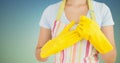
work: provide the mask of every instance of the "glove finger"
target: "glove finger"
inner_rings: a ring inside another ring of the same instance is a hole
[[[73,37],[75,37],[75,35],[79,35],[78,34],[76,30],[71,30],[73,31],[69,31],[68,33],[64,33],[66,34],[59,36],[64,39],[69,39]]]
[[[91,23],[93,21],[91,19],[85,16],[81,16],[80,19],[80,20],[79,24],[83,24],[86,25],[87,23],[87,25]]]
[[[79,37],[72,37],[69,41],[70,44],[72,45],[76,43],[82,39]]]
[[[68,40],[72,40],[72,38],[78,38],[80,36],[78,35],[80,34],[76,33],[71,35],[67,38],[65,39]]]
[[[91,21],[91,19],[85,16],[81,16],[80,19],[82,21]]]
[[[67,31],[69,31],[71,28],[75,23],[76,22],[72,21],[64,28],[64,32]]]
[[[76,28],[76,29],[83,30],[84,28],[84,26],[78,25]]]
[[[88,28],[88,27],[92,26],[95,27],[99,27],[97,22],[96,22],[85,16],[82,16],[80,20],[79,26],[80,25],[81,25]]]
[[[71,35],[64,35],[66,36],[59,38],[61,39],[56,40],[59,41],[55,44],[58,44],[60,46],[64,44],[68,44],[70,42],[74,42],[74,40],[78,40],[78,36],[79,38],[78,34],[75,34],[75,33]]]
[[[79,34],[81,37],[81,33],[82,35],[85,29],[83,27],[79,26],[76,28],[76,30]]]
[[[62,39],[64,37],[68,37],[76,32],[77,31],[74,30],[70,31],[61,35]]]

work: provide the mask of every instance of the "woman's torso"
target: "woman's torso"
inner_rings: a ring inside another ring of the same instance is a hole
[[[56,54],[55,53],[55,58],[54,63],[98,63],[98,53],[90,43],[86,40],[81,40],[83,41],[80,41],[74,45],[65,49],[62,51]],[[61,2],[54,4],[49,6],[47,9],[47,11],[52,11],[48,13],[49,18],[48,16],[47,19],[49,19],[49,23],[51,28],[52,34],[52,36],[53,38],[58,35],[67,24],[71,22],[67,19],[67,18],[65,14],[65,12],[63,12],[61,17],[60,21],[57,21],[55,20],[58,12],[59,7]],[[101,27],[102,21],[102,15],[101,10],[103,5],[104,4],[100,3],[94,1],[92,2],[93,4],[96,17],[96,20],[100,27]],[[91,17],[90,16],[89,12],[90,13],[88,10],[87,17]],[[72,28],[75,29],[75,26]]]
[[[88,41],[89,40],[84,40],[80,41],[74,45],[67,48],[60,52],[56,54],[55,55],[54,63],[98,63],[98,58],[97,54],[99,54],[97,52],[93,47]],[[51,35],[54,37],[58,35],[67,24],[61,21],[64,21],[62,19],[59,21],[55,21],[53,25],[54,25],[52,31],[53,34]],[[69,14],[68,17],[64,11],[63,13],[64,17],[61,18],[67,17],[66,18],[69,23],[70,21],[69,20],[71,19],[68,19],[69,17],[70,14],[68,12],[67,14]],[[86,11],[87,17],[89,15],[88,11],[87,13]],[[75,29],[75,26],[72,28]],[[78,19],[77,17],[76,20]]]

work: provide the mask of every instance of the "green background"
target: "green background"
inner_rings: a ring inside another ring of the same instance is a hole
[[[38,62],[35,57],[35,48],[38,41],[39,29],[39,24],[38,24],[41,17],[41,15],[43,11],[47,6],[56,2],[61,1],[59,0],[0,0],[0,63],[40,63],[42,62]],[[116,63],[120,63],[120,48],[119,50],[120,44],[120,11],[120,7],[119,0],[96,0],[98,1],[106,3],[110,8],[112,13],[115,24],[115,28],[114,26],[115,32],[115,38],[117,49],[117,54],[118,52],[117,59]],[[53,57],[49,59],[47,63],[52,63],[52,61]],[[112,57],[111,55],[110,57]]]

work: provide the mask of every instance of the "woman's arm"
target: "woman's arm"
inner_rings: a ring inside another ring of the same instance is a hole
[[[38,61],[42,61],[43,62],[47,61],[47,58],[40,58],[40,51],[43,46],[47,41],[51,39],[51,30],[46,28],[40,27],[40,33],[38,43],[36,49],[36,57]]]
[[[106,54],[101,54],[102,58],[103,59],[105,63],[115,63],[116,57],[116,47],[114,39],[114,31],[113,26],[105,26],[101,28],[102,31],[108,39],[112,45],[113,46],[113,50]]]

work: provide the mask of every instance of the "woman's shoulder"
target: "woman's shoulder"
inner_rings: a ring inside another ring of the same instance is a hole
[[[93,4],[95,12],[99,14],[99,15],[103,15],[108,12],[110,12],[110,9],[105,3],[101,2],[93,1]]]
[[[93,1],[93,6],[97,9],[99,9],[103,10],[104,9],[108,9],[109,8],[105,3],[96,1]]]
[[[111,11],[110,11],[110,8],[105,3],[94,1],[92,2],[94,7],[94,11],[95,11],[96,18],[99,24],[100,24],[100,26],[103,26],[103,25],[113,24],[112,16],[111,16]],[[111,19],[111,20],[108,20],[108,19]],[[104,22],[105,24],[103,24]],[[107,19],[107,20],[106,19]]]

